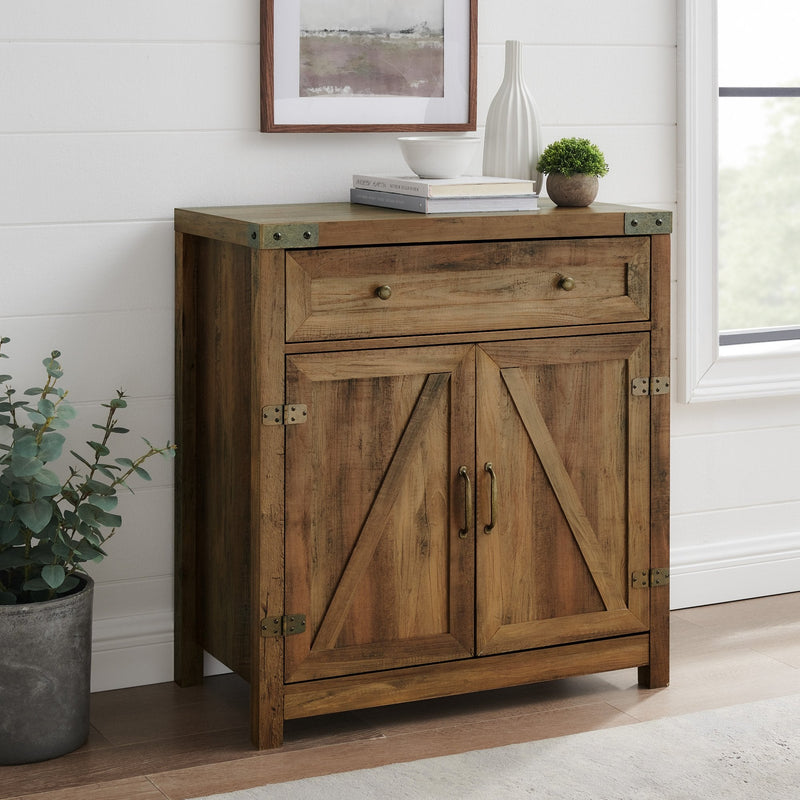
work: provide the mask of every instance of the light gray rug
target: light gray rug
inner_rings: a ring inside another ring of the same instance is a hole
[[[693,800],[797,800],[800,796],[800,695],[563,737],[302,780],[217,795],[196,800],[433,800],[509,800],[520,798],[550,800]]]

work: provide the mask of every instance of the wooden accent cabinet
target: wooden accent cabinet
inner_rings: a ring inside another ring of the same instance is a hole
[[[428,216],[346,204],[177,209],[177,473],[176,680],[183,685],[201,680],[203,649],[250,681],[253,742],[259,747],[280,746],[286,719],[513,685],[636,666],[641,684],[654,688],[668,683],[669,232],[670,213],[598,204],[585,209],[543,208],[536,212]]]

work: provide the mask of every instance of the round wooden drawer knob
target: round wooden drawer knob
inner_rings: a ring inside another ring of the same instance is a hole
[[[377,288],[375,293],[377,297],[383,300],[387,300],[391,297],[392,293],[391,287],[387,285],[384,285]]]

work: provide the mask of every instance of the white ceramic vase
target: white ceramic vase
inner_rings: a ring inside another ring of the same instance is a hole
[[[502,82],[489,107],[484,137],[483,175],[534,180],[536,193],[541,191],[542,175],[535,170],[541,151],[542,139],[538,109],[525,83],[521,67],[521,46],[518,40],[508,40],[505,44],[505,70]]]

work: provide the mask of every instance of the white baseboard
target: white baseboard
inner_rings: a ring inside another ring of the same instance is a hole
[[[172,681],[174,677],[174,636],[173,615],[171,611],[93,620],[93,642],[91,691],[96,692]],[[204,676],[222,674],[230,671],[226,666],[209,655],[204,653]]]
[[[93,620],[92,680],[90,689],[94,692],[171,681],[173,677],[173,613],[169,611]]]
[[[789,534],[779,534],[725,544],[696,545],[674,549],[671,558],[671,608],[676,609],[800,591],[800,532]],[[170,610],[94,620],[93,628],[92,692],[173,681],[173,616]],[[205,675],[220,674],[228,669],[206,654],[204,664]]]
[[[745,599],[800,591],[800,531],[722,543],[674,548],[671,555],[671,607],[675,609],[729,602]]]

